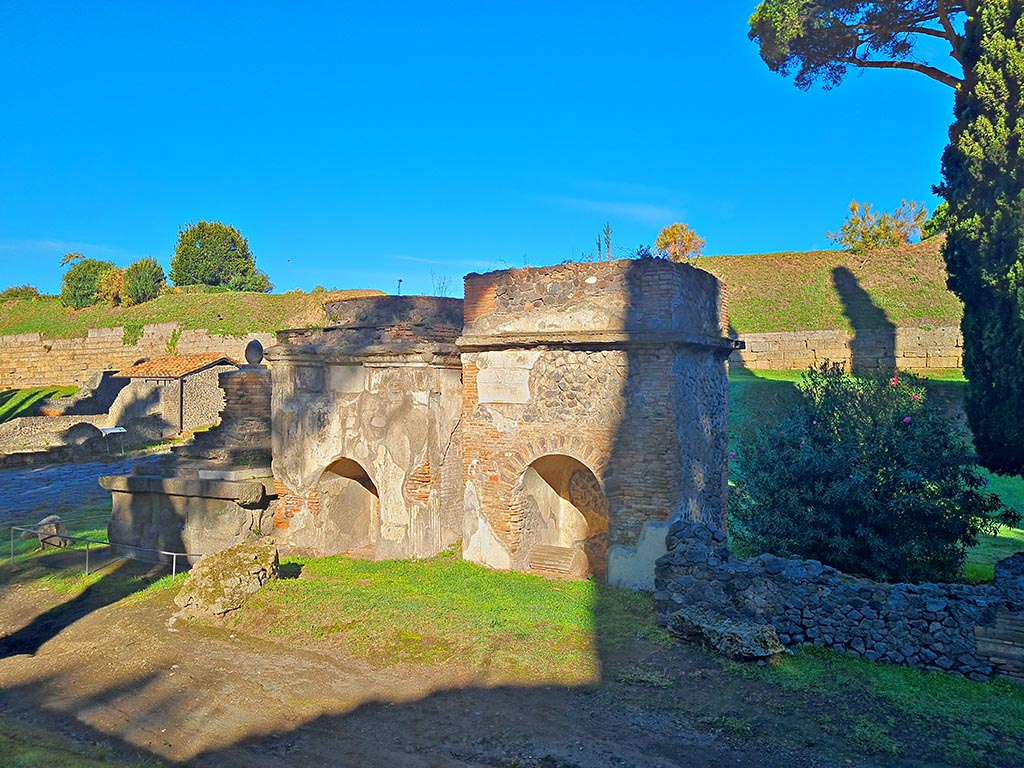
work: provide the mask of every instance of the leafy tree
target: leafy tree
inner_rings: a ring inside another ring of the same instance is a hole
[[[70,260],[65,256],[64,264],[75,262],[73,266],[64,274],[62,279],[61,300],[64,305],[78,309],[96,304],[99,300],[98,293],[101,279],[108,272],[117,268],[111,262],[85,258],[78,254],[68,254],[77,258]]]
[[[881,373],[871,377],[848,376],[839,364],[826,364],[808,371],[799,386],[800,402],[774,424],[742,433],[736,462],[738,479],[729,501],[734,533],[761,551],[816,559],[844,571],[889,581],[951,580],[958,577],[967,551],[982,532],[994,532],[998,523],[1016,523],[1021,516],[1003,506],[998,497],[983,491],[985,480],[979,473],[968,441],[960,431],[951,427],[948,415],[925,405],[925,390],[914,377]]]
[[[880,214],[872,210],[869,203],[861,204],[854,200],[849,205],[850,214],[838,233],[827,233],[829,238],[856,254],[862,254],[878,247],[896,247],[906,244],[914,237],[920,235],[927,214],[926,210],[921,203],[903,201],[901,206],[891,213],[887,212]]]
[[[115,267],[102,275],[98,283],[97,294],[98,301],[106,303],[113,307],[121,305],[122,301],[122,295],[124,284],[124,270]]]
[[[139,304],[157,297],[165,285],[166,279],[164,271],[155,258],[144,258],[130,264],[124,271],[124,284],[122,299],[125,305]]]
[[[1019,1],[983,0],[968,26],[965,56],[965,83],[957,92],[954,123],[943,159],[943,183],[939,190],[949,204],[947,235],[944,253],[949,273],[949,287],[963,300],[964,372],[969,382],[965,407],[981,463],[997,473],[1024,474],[1024,156],[1024,104],[1024,9]]]
[[[664,256],[673,261],[680,262],[685,261],[689,258],[699,257],[706,242],[703,238],[699,237],[688,225],[678,222],[662,229],[659,233],[655,242],[655,249]]]
[[[979,0],[895,0],[888,2],[873,2],[862,0],[764,0],[757,7],[749,22],[749,38],[758,44],[762,58],[771,70],[785,76],[795,74],[795,85],[805,90],[817,82],[827,89],[839,84],[850,67],[902,69],[921,73],[955,89],[961,79],[955,72],[920,60],[917,54],[917,43],[922,40],[945,42],[950,57],[963,64],[963,30],[968,14],[972,14]]]
[[[932,214],[923,224],[921,228],[922,238],[927,239],[947,231],[949,208],[948,202],[944,201],[935,208]]]
[[[199,221],[179,229],[179,238],[171,264],[170,279],[178,286],[199,284],[211,286],[223,286],[230,290],[269,291],[272,287],[266,275],[255,268],[255,260],[250,250],[248,241],[236,228],[217,222]]]

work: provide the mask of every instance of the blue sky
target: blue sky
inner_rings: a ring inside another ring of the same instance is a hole
[[[59,291],[61,256],[70,250],[125,265],[140,257],[154,256],[168,269],[180,225],[202,218],[238,226],[278,290],[358,287],[426,294],[447,280],[454,295],[465,272],[557,263],[593,250],[595,237],[607,221],[619,248],[652,243],[661,226],[684,220],[707,240],[707,255],[833,248],[825,233],[839,228],[852,198],[889,210],[908,197],[932,206],[953,105],[952,90],[915,73],[880,70],[855,74],[836,90],[802,92],[766,68],[745,33],[756,1],[692,2],[390,2],[31,3],[0,0],[0,287],[30,283],[49,293]]]

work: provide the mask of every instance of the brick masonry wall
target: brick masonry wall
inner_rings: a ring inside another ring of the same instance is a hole
[[[0,336],[0,388],[20,388],[83,384],[97,371],[124,369],[139,361],[167,354],[167,344],[178,325],[174,323],[145,325],[143,336],[136,345],[123,344],[123,328],[91,329],[85,338],[45,339],[38,333]],[[217,352],[242,362],[246,343],[256,338],[266,347],[276,342],[273,334],[251,334],[244,337],[217,336],[205,330],[185,330],[180,333],[176,352],[183,353]]]
[[[943,327],[931,329],[920,328],[870,329],[854,333],[845,331],[813,331],[740,334],[739,338],[746,343],[746,349],[734,352],[730,358],[731,365],[741,364],[751,370],[802,370],[829,360],[860,368],[897,368],[905,371],[962,368],[962,336],[958,327]]]
[[[718,282],[706,272],[660,260],[580,264],[466,276],[465,327],[462,340],[463,388],[462,440],[467,521],[464,547],[467,557],[497,567],[526,568],[539,515],[527,486],[527,469],[546,457],[568,457],[586,467],[607,500],[607,545],[636,547],[644,524],[677,515],[722,525],[726,485],[725,404],[727,387],[724,359],[729,350]]]

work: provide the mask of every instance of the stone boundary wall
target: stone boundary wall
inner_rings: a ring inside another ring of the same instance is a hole
[[[785,647],[812,645],[871,660],[956,673],[984,681],[996,674],[1024,681],[1024,632],[1018,629],[1024,614],[1024,553],[999,562],[993,585],[970,586],[959,584],[888,584],[849,576],[815,561],[761,555],[747,560],[732,559],[723,530],[679,520],[672,523],[667,538],[668,554],[658,560],[656,579],[656,607],[659,623],[666,626],[673,613],[688,608],[711,612],[729,621],[771,626]]]
[[[145,324],[143,336],[136,345],[123,345],[123,327],[90,329],[86,338],[44,339],[39,333],[0,335],[0,389],[84,384],[98,371],[124,369],[139,361],[167,354],[167,345],[178,323]],[[215,352],[240,360],[244,359],[244,348],[251,339],[258,339],[265,347],[276,343],[274,334],[259,333],[238,337],[215,335],[206,330],[181,330],[176,351],[181,354]]]
[[[750,370],[803,370],[828,360],[845,363],[848,369],[855,365],[859,368],[894,368],[911,371],[917,370],[961,368],[963,339],[959,327],[922,328],[904,327],[890,330],[874,329],[855,332],[832,330],[740,334],[739,338],[745,342],[746,348],[733,353],[729,360],[732,365],[741,364]]]

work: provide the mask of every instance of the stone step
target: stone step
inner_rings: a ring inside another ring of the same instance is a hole
[[[589,571],[587,557],[581,549],[548,545],[538,545],[530,551],[528,562],[529,571],[541,575],[560,578],[577,579],[582,579],[586,577]]]

